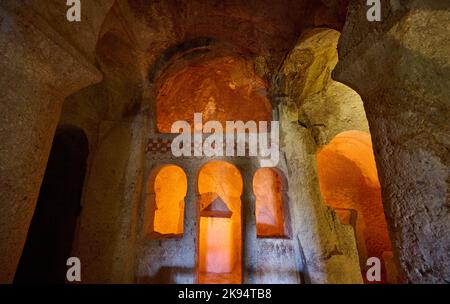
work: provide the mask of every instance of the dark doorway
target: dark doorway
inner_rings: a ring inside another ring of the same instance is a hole
[[[30,226],[27,238],[17,270],[14,281],[16,283],[64,283],[67,269],[66,260],[70,257],[78,215],[81,209],[80,202],[85,174],[88,151],[88,141],[83,131],[77,128],[65,127],[57,130],[54,139],[51,151],[36,207]]]

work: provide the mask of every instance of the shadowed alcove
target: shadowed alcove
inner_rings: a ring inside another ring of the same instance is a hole
[[[73,127],[62,127],[56,131],[45,174],[23,252],[19,263],[14,282],[19,283],[44,282],[49,283],[64,283],[66,278],[66,261],[70,257],[78,216],[81,210],[80,201],[82,193],[88,154],[88,143],[85,133],[80,129]]]

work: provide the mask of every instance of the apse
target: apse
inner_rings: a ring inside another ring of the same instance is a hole
[[[228,56],[194,59],[188,61],[181,67],[165,76],[157,92],[156,103],[156,120],[157,130],[162,133],[170,133],[172,124],[177,121],[188,121],[193,129],[194,113],[201,113],[204,122],[213,120],[218,121],[224,126],[226,121],[271,121],[272,110],[271,105],[267,97],[267,84],[255,74],[253,67],[247,60],[238,56]]]

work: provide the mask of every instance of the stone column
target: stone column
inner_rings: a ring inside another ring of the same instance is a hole
[[[255,205],[255,201],[253,193],[253,176],[257,169],[257,168],[251,160],[247,160],[247,163],[240,164],[240,168],[243,181],[243,193],[241,197],[242,207],[242,221],[243,243],[242,253],[243,257],[242,261],[243,265],[243,269],[242,282],[245,284],[251,284],[256,283],[255,271],[257,266],[257,261],[256,257],[257,253],[257,239],[256,228]]]
[[[10,9],[9,2],[4,2],[0,8],[0,114],[0,235],[0,283],[12,282],[27,234],[30,221],[32,217],[49,153],[55,129],[57,125],[63,100],[68,95],[84,87],[101,80],[101,74],[82,56],[44,21],[30,11],[25,14]]]
[[[448,1],[409,1],[402,4],[398,1],[386,1],[382,6],[382,22],[368,22],[366,18],[367,7],[360,1],[352,1],[339,45],[339,62],[334,72],[334,78],[351,86],[361,95],[369,122],[381,186],[384,206],[397,259],[406,282],[419,283],[450,283],[450,219],[448,193],[449,148],[450,52],[450,13]]]
[[[304,265],[299,265],[307,282],[314,283],[350,283],[355,284],[362,283],[362,279],[353,228],[341,224],[333,211],[324,205],[321,196],[317,174],[316,159],[316,145],[309,129],[298,123],[297,108],[291,97],[277,97],[280,116],[280,147],[285,156],[288,167],[289,193],[290,214],[292,226],[292,238],[298,241],[298,249],[302,252],[298,260]]]

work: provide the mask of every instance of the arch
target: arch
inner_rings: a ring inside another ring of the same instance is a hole
[[[322,148],[317,154],[317,161],[320,189],[326,205],[332,207],[336,212],[342,223],[354,225],[361,267],[366,268],[366,261],[368,257],[377,257],[384,262],[383,279],[386,283],[385,272],[395,273],[392,257],[392,250],[382,202],[380,186],[372,146],[370,134],[362,131],[345,131],[334,137],[330,143]],[[352,220],[352,213],[356,215],[356,219]]]
[[[203,53],[209,51],[211,47],[219,43],[215,38],[209,37],[199,37],[184,42],[168,48],[162,53],[149,69],[148,78],[150,83],[156,82],[158,78],[163,75],[165,70],[166,70],[178,59],[189,54],[196,53]]]
[[[256,227],[258,237],[283,237],[286,235],[285,230],[284,196],[283,194],[285,185],[278,171],[272,168],[259,168],[256,172],[253,178],[253,190],[256,198],[255,205]]]
[[[241,201],[240,197],[243,189],[243,181],[240,171],[233,165],[224,161],[211,161],[204,165],[199,172],[198,177],[198,191],[200,196],[199,207],[199,218],[198,273],[198,283],[240,283],[242,279],[242,234]]]
[[[146,228],[147,228],[146,234],[150,237],[165,237],[178,236],[183,234],[184,216],[184,200],[187,193],[187,178],[183,169],[178,166],[170,164],[159,167],[153,172],[147,182],[146,215],[152,214],[152,220],[147,222]]]
[[[192,58],[181,58],[158,80],[156,95],[156,123],[157,131],[163,133],[171,133],[172,124],[177,121],[187,121],[194,129],[194,113],[201,113],[203,122],[212,121],[219,121],[225,129],[225,121],[270,121],[272,116],[272,106],[267,96],[267,83],[255,73],[253,65],[249,59],[233,54],[217,54],[213,54]]]
[[[14,283],[64,283],[66,278],[66,261],[70,257],[77,223],[81,208],[80,202],[84,183],[89,147],[87,136],[82,129],[71,126],[59,127],[55,134],[50,154],[35,210],[32,219],[25,244],[14,279]]]

